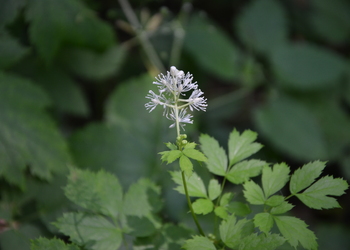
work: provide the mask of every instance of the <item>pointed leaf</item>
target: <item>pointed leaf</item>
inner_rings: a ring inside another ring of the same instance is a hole
[[[249,180],[252,177],[258,176],[261,173],[262,167],[268,164],[264,161],[256,160],[246,160],[248,161],[243,161],[238,163],[234,165],[226,175],[227,179],[231,182],[235,184],[240,184],[244,182]]]
[[[249,181],[243,184],[244,190],[244,195],[248,202],[254,205],[260,205],[264,204],[266,199],[265,198],[263,191],[260,186],[253,181]]]
[[[180,157],[182,154],[183,153],[179,150],[172,150],[168,151],[165,151],[158,153],[162,155],[161,158],[162,162],[167,161],[167,164],[169,164],[176,160],[176,159],[180,158]]]
[[[289,178],[290,168],[284,163],[280,163],[282,164],[275,164],[272,168],[268,166],[264,166],[262,173],[262,184],[264,192],[266,197],[268,197],[283,188],[286,183],[288,182]]]
[[[230,161],[229,165],[231,166],[236,163],[250,156],[258,151],[262,148],[262,145],[258,143],[254,143],[257,137],[257,133],[254,132],[249,130],[244,131],[240,136],[240,134],[235,128],[231,133],[229,137],[228,147],[229,149],[229,157]]]
[[[285,197],[280,195],[274,195],[270,197],[266,200],[265,204],[269,206],[274,207],[281,205],[284,201]]]
[[[255,227],[259,227],[260,230],[266,234],[268,234],[270,231],[272,227],[274,222],[273,220],[273,216],[269,213],[263,212],[264,213],[259,213],[254,216],[254,223]]]
[[[237,201],[229,203],[229,204],[227,208],[229,212],[234,214],[238,216],[246,216],[252,212],[248,204],[247,203],[239,202],[235,202]]]
[[[318,209],[328,209],[330,208],[341,207],[334,197],[329,197],[329,195],[335,196],[339,196],[345,193],[345,190],[348,189],[348,183],[344,180],[339,178],[335,178],[335,179],[331,176],[325,176],[319,180],[307,189],[302,193],[296,195],[303,203],[311,208]]]
[[[68,183],[64,190],[65,190],[65,196],[78,205],[93,212],[102,214],[117,219],[122,209],[123,196],[122,195],[122,188],[118,180],[115,176],[108,173],[102,170],[97,173],[93,173],[87,170],[71,169],[68,179]]]
[[[295,206],[291,204],[286,201],[284,201],[284,202],[277,206],[272,208],[270,212],[272,214],[282,214],[287,212],[291,210],[291,209]]]
[[[186,148],[182,151],[184,155],[186,155],[188,157],[198,161],[206,162],[207,160],[207,159],[203,153],[198,150],[197,150],[193,148],[188,148],[184,147]]]
[[[236,217],[234,215],[230,215],[227,220],[223,220],[220,225],[219,229],[220,233],[220,236],[222,240],[225,244],[226,245],[231,248],[236,248],[240,243],[242,236],[242,230],[247,221],[248,220],[244,219],[237,221]]]
[[[285,242],[284,238],[278,234],[270,234],[264,235],[266,234],[251,234],[243,239],[240,245],[239,250],[255,249],[264,250],[275,250]]]
[[[221,186],[218,181],[219,180],[213,179],[211,179],[209,183],[208,189],[209,197],[212,200],[214,200],[220,195],[221,191]]]
[[[216,140],[208,135],[202,134],[199,139],[201,144],[201,148],[204,153],[208,158],[208,161],[206,162],[207,168],[208,166],[209,171],[217,175],[224,176],[226,172],[228,162],[227,157],[225,151],[219,144]]]
[[[193,239],[186,240],[186,241],[182,248],[188,250],[199,250],[197,249],[206,250],[216,250],[216,248],[211,240],[210,241],[207,237],[201,236],[194,236]]]
[[[214,205],[212,201],[208,199],[206,199],[200,198],[193,202],[192,207],[193,205],[194,212],[197,214],[202,214],[204,215],[209,213],[213,211]]]
[[[317,161],[315,161],[304,165],[303,167],[296,170],[291,177],[290,184],[290,191],[293,195],[301,191],[309,186],[314,182],[317,177],[319,177],[325,167],[325,162]]]
[[[206,189],[202,180],[198,175],[194,172],[191,177],[187,178],[186,179],[186,180],[189,196],[207,198],[207,194]],[[178,193],[185,194],[185,193],[183,185],[182,175],[180,171],[175,171],[170,173],[174,181],[178,186],[174,189],[180,192]]]
[[[292,246],[295,248],[297,247],[299,242],[305,249],[312,250],[316,250],[318,245],[316,241],[316,236],[312,231],[307,228],[307,224],[303,221],[297,218],[289,216],[274,216],[274,219],[281,233],[287,240],[290,244]]]
[[[179,162],[181,170],[184,171],[184,172],[187,177],[191,177],[191,176],[193,172],[193,165],[191,161],[187,156],[183,155],[181,155]]]
[[[63,234],[68,235],[73,242],[79,245],[85,245],[86,249],[97,250],[101,249],[108,250],[113,250],[118,249],[122,242],[122,235],[121,230],[111,223],[109,220],[102,216],[96,215],[90,215],[82,213],[65,213],[55,224]]]
[[[214,211],[215,215],[222,219],[226,220],[227,219],[229,215],[228,214],[227,209],[221,206],[216,206],[218,207],[215,207]]]

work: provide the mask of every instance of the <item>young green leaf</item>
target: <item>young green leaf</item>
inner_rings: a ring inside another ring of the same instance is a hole
[[[177,150],[178,149],[176,145],[170,142],[164,144],[171,150]]]
[[[161,158],[162,162],[167,161],[167,164],[170,164],[171,163],[182,156],[182,152],[179,150],[178,150],[174,149],[176,150],[165,151],[158,153],[162,155]]]
[[[311,208],[318,209],[327,209],[331,208],[340,207],[340,206],[336,199],[327,195],[339,196],[345,193],[344,191],[348,188],[348,183],[344,180],[339,178],[335,178],[335,179],[331,176],[325,176],[316,182],[307,189],[302,193],[296,194],[297,197],[306,205]]]
[[[262,184],[264,192],[266,197],[268,197],[283,188],[284,185],[288,182],[289,178],[290,169],[289,168],[285,163],[280,163],[282,164],[275,164],[272,168],[268,166],[265,166],[262,171]]]
[[[231,213],[232,213],[238,216],[245,216],[251,213],[251,210],[247,203],[240,202],[236,202],[236,201],[228,204],[227,210]]]
[[[286,213],[286,212],[291,210],[291,209],[295,206],[285,201],[284,202],[277,206],[272,208],[270,212],[272,214],[281,214]]]
[[[192,205],[195,213],[198,214],[202,214],[204,215],[209,213],[213,211],[214,205],[212,201],[208,199],[200,198],[201,199],[197,199]]]
[[[184,147],[186,148],[181,152],[188,157],[198,161],[204,162],[208,160],[207,159],[203,153],[198,150],[197,150],[193,148],[188,148]]]
[[[227,219],[229,215],[228,216],[227,210],[226,208],[221,206],[216,206],[218,207],[215,207],[214,211],[215,215],[222,219],[226,220]]]
[[[265,250],[273,250],[277,249],[277,247],[281,246],[285,241],[285,239],[281,236],[277,234],[252,234],[242,239],[239,249],[240,250],[254,249]]]
[[[220,200],[220,206],[225,206],[229,204],[229,203],[232,199],[234,195],[234,194],[230,192],[227,192],[223,194]]]
[[[191,177],[191,176],[193,172],[193,165],[191,161],[187,156],[183,155],[181,155],[179,162],[181,170],[184,171],[184,172],[187,177]]]
[[[284,201],[285,197],[280,195],[274,195],[270,197],[266,200],[265,204],[269,206],[274,207],[281,205]]]
[[[192,176],[191,177],[186,179],[189,196],[196,197],[207,198],[207,192],[203,182],[201,178],[194,172]],[[181,194],[185,194],[185,193],[183,185],[182,175],[180,171],[174,171],[170,173],[174,182],[178,185],[175,189],[176,190]]]
[[[249,181],[243,184],[244,190],[244,195],[248,202],[254,205],[260,205],[264,204],[266,199],[264,195],[263,191],[260,186],[253,181]]]
[[[85,245],[87,249],[95,250],[96,249],[113,250],[118,249],[122,242],[122,236],[121,229],[119,228],[104,217],[99,215],[91,215],[83,213],[65,213],[62,217],[55,222],[54,225],[59,228],[59,231],[66,235],[70,236],[70,240],[79,245]]]
[[[231,182],[235,184],[240,184],[244,182],[249,180],[252,177],[258,176],[261,173],[262,167],[266,165],[266,161],[254,160],[246,160],[248,161],[243,161],[238,163],[234,165],[226,175],[227,179]]]
[[[192,142],[188,142],[184,147],[184,149],[193,149],[198,145],[196,143]]]
[[[296,248],[299,242],[305,249],[312,250],[316,250],[318,246],[315,235],[312,231],[307,228],[307,224],[303,221],[297,218],[289,216],[273,216],[274,219],[281,233],[294,248]]]
[[[202,134],[199,139],[201,144],[201,148],[204,153],[208,158],[208,160],[206,164],[210,172],[217,175],[222,176],[226,175],[226,171],[228,163],[227,157],[225,151],[219,144],[216,140],[208,135]]]
[[[40,237],[41,238],[36,239],[31,241],[31,250],[79,250],[79,248],[73,244],[68,244],[66,245],[62,240],[54,238],[55,239],[48,239]]]
[[[230,160],[229,165],[231,166],[236,163],[250,156],[258,151],[263,147],[260,143],[252,143],[256,140],[257,136],[257,133],[249,130],[244,131],[241,135],[239,133],[235,128],[231,133],[229,137],[228,147],[229,151],[229,158]]]
[[[218,181],[219,180],[213,179],[211,179],[209,183],[208,189],[209,197],[212,200],[214,200],[220,195],[221,191],[221,186]]]
[[[311,162],[296,170],[291,177],[290,184],[290,193],[295,194],[301,191],[311,185],[315,180],[315,179],[319,177],[325,167],[325,162],[317,161],[313,161],[315,162]]]
[[[268,234],[270,231],[272,227],[274,222],[273,220],[273,216],[269,213],[263,212],[264,213],[259,213],[254,216],[254,223],[255,227],[259,227],[260,230],[266,234]]]
[[[123,196],[122,193],[122,188],[117,178],[113,175],[101,170],[97,174],[87,170],[71,169],[68,179],[68,183],[64,190],[67,197],[69,199],[80,206],[91,211],[115,218],[116,218],[122,209]]]
[[[231,248],[236,248],[240,243],[242,236],[242,230],[247,221],[248,220],[244,219],[237,221],[236,217],[234,215],[230,215],[227,220],[223,220],[219,227],[220,235],[220,236],[222,240],[225,244],[226,245]]]
[[[211,240],[210,241],[207,237],[201,236],[194,236],[193,239],[186,240],[186,241],[182,248],[188,250],[200,250],[198,249],[205,250],[216,250],[216,248]]]

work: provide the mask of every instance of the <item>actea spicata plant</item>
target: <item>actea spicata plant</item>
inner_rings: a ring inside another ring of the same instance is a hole
[[[173,122],[170,127],[176,127],[176,138],[173,143],[165,143],[169,150],[161,152],[161,160],[170,163],[179,162],[179,170],[170,172],[172,178],[177,185],[176,190],[186,196],[190,212],[197,227],[198,233],[182,225],[163,223],[159,215],[161,207],[160,187],[148,179],[142,179],[131,185],[125,193],[117,177],[102,170],[96,173],[87,170],[71,169],[67,184],[64,190],[66,197],[81,208],[76,211],[64,213],[54,224],[62,234],[69,236],[70,243],[66,243],[59,239],[50,239],[40,238],[32,241],[31,250],[46,250],[50,249],[71,250],[87,249],[92,250],[140,249],[163,250],[173,250],[182,248],[188,250],[273,250],[283,246],[283,249],[295,249],[300,246],[309,250],[314,250],[318,248],[316,236],[301,219],[292,216],[291,211],[294,206],[290,201],[290,197],[296,197],[307,206],[314,209],[328,209],[341,207],[334,197],[343,195],[349,184],[343,179],[330,176],[320,177],[326,162],[316,161],[306,164],[292,173],[289,166],[285,163],[271,164],[262,160],[249,158],[261,149],[262,145],[256,142],[257,133],[247,130],[240,134],[235,128],[229,135],[227,154],[217,141],[204,133],[199,138],[201,151],[196,149],[197,143],[187,141],[187,135],[183,133],[185,124],[193,124],[191,111],[206,111],[207,101],[190,73],[185,73],[173,66],[166,75],[160,74],[153,83],[158,86],[158,94],[151,90],[146,97],[150,101],[144,105],[151,113],[158,105],[164,109],[163,115]],[[206,184],[194,170],[192,160],[203,162],[212,177]],[[205,232],[197,215],[205,215],[213,213],[213,232]],[[238,195],[224,189],[228,182],[242,186],[245,202],[239,201]],[[252,213],[251,205],[256,206]]]

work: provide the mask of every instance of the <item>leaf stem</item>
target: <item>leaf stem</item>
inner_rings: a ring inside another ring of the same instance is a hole
[[[188,204],[189,207],[194,221],[199,231],[202,236],[205,236],[205,234],[199,223],[195,213],[194,212],[190,198],[188,194],[187,184],[186,181],[184,171],[182,171],[182,178],[185,192]]]

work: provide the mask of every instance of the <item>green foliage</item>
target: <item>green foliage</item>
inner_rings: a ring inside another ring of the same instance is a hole
[[[31,249],[34,250],[78,250],[80,249],[76,246],[72,244],[68,244],[66,245],[62,240],[58,239],[53,239],[49,240],[45,238],[40,238],[33,240],[31,244]]]

